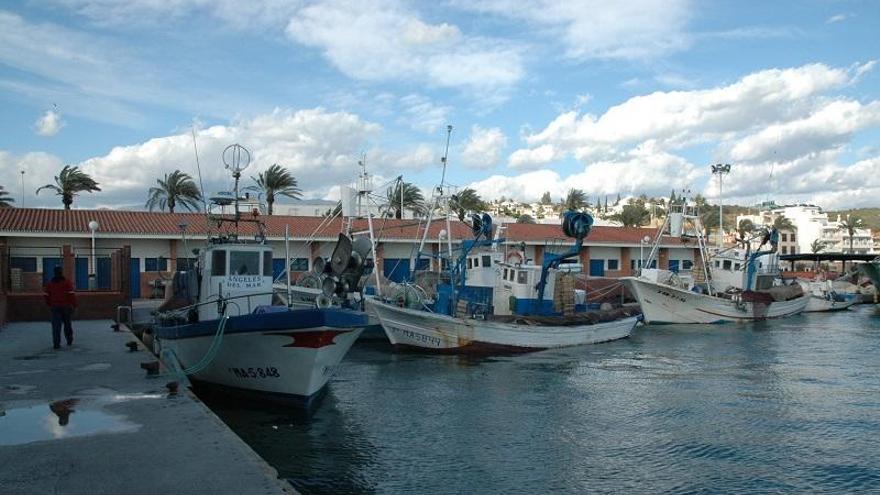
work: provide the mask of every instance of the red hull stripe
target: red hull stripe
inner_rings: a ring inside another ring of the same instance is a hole
[[[315,348],[319,348],[327,346],[334,345],[336,336],[342,334],[350,332],[343,330],[323,330],[319,331],[311,331],[293,332],[277,333],[267,334],[275,336],[280,335],[292,337],[293,342],[281,347],[292,347]]]

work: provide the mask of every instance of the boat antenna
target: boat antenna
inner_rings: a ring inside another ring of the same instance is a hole
[[[239,203],[239,181],[241,176],[241,172],[250,164],[251,156],[249,151],[238,143],[227,146],[222,153],[222,159],[226,169],[231,170],[234,180],[234,203],[235,213],[234,217],[235,221],[236,233],[238,232],[238,223],[240,218]]]
[[[448,155],[451,133],[453,129],[453,125],[447,125],[447,138],[444,155],[441,159],[441,161],[443,168],[440,185],[441,189],[445,184],[445,177],[448,159]],[[442,188],[440,193],[442,194]]]
[[[194,125],[191,128],[194,150],[197,167],[197,171],[199,180],[199,184],[202,198],[203,207],[206,214],[208,213],[208,210],[206,200],[205,191],[203,186],[202,177],[200,169],[200,164],[196,141],[196,135]]]

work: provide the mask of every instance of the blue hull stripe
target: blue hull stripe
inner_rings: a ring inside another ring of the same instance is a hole
[[[369,325],[368,318],[365,313],[346,309],[328,308],[326,309],[313,309],[295,310],[267,313],[242,315],[229,318],[224,333],[228,334],[266,332],[324,327],[355,330]],[[168,339],[179,339],[214,335],[217,331],[220,319],[216,319],[196,323],[173,326],[156,326],[157,337]]]

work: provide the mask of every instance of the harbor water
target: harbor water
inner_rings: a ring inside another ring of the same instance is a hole
[[[611,343],[512,356],[479,358],[393,353],[386,344],[357,344],[344,360],[318,410],[308,419],[262,408],[246,409],[214,401],[208,402],[233,429],[301,493],[880,493],[880,312],[871,304],[839,313],[802,315],[782,320],[743,325],[638,327],[631,338]]]

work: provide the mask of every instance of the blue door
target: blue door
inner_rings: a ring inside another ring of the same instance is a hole
[[[670,259],[668,262],[668,270],[676,273],[679,271],[679,260],[674,260]]]
[[[111,283],[111,259],[108,257],[96,258],[96,288],[101,289],[110,289]]]
[[[390,280],[396,282],[401,282],[409,279],[410,275],[410,260],[407,258],[384,258],[384,276]]]
[[[130,294],[133,299],[141,297],[141,281],[140,258],[130,258]]]
[[[600,276],[598,277],[604,276],[604,272],[605,260],[603,259],[591,259],[589,266],[589,275],[592,276]]]
[[[75,260],[75,288],[78,290],[88,290],[89,260],[87,257],[77,257]]]
[[[285,271],[285,259],[277,259],[273,259],[272,267],[273,269],[273,279],[277,280]]]
[[[45,285],[48,281],[52,279],[54,275],[54,268],[57,266],[63,266],[62,258],[58,257],[42,257],[42,262],[43,284]]]

